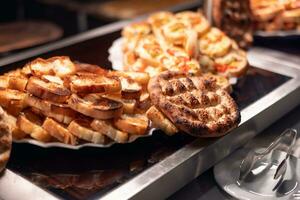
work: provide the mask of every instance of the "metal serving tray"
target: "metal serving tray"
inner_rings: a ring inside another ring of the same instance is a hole
[[[58,199],[62,198],[73,199],[162,199],[168,196],[228,155],[293,108],[300,103],[300,68],[296,65],[300,62],[295,58],[289,59],[289,55],[284,56],[284,61],[282,54],[259,48],[252,48],[249,53],[249,61],[252,66],[247,76],[239,81],[235,88],[234,98],[238,101],[242,117],[240,126],[224,137],[216,139],[198,139],[184,135],[180,135],[173,137],[168,137],[158,132],[149,138],[141,139],[131,144],[125,145],[118,145],[106,150],[101,150],[93,148],[86,148],[76,151],[61,149],[44,149],[27,144],[14,144],[10,162],[7,169],[0,179],[0,199],[19,199],[24,196],[33,199]],[[46,57],[57,55],[68,55],[83,62],[87,62],[109,67],[110,64],[107,59],[107,51],[114,39],[120,37],[120,29],[129,22],[120,22],[50,45],[0,60],[1,71],[3,72],[20,66],[37,56]]]

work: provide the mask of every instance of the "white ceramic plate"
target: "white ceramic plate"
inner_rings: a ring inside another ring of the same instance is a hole
[[[71,145],[58,142],[51,142],[47,143],[41,142],[33,139],[25,138],[27,139],[15,140],[13,141],[16,143],[26,143],[35,145],[40,147],[47,148],[57,147],[61,148],[72,149],[76,150],[80,149],[84,147],[89,147],[106,148],[110,147],[113,145],[118,143],[114,142],[111,142],[107,144],[103,145],[104,144],[85,143],[78,145]],[[133,142],[139,138],[151,136],[156,129],[150,129],[148,133],[144,135],[135,135],[130,137],[128,143],[129,143]]]

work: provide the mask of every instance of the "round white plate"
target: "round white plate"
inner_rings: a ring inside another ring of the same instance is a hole
[[[260,175],[252,176],[241,183],[238,179],[240,171],[239,167],[242,159],[246,156],[247,150],[241,149],[233,154],[226,158],[214,167],[214,175],[217,182],[222,189],[232,196],[238,199],[249,200],[255,199],[256,200],[271,200],[275,199],[282,200],[292,199],[296,196],[300,197],[299,175],[300,171],[300,160],[293,156],[290,157],[287,163],[287,170],[280,185],[278,183],[280,179],[274,181],[273,177],[278,165],[285,157],[286,153],[284,152],[275,150],[276,158],[278,162],[273,163],[270,168],[266,168],[267,164],[263,165],[259,165],[255,170]],[[276,187],[277,183],[279,185],[280,186]],[[263,169],[267,169],[264,172]]]
[[[46,143],[38,141],[33,139],[26,138],[24,139],[18,140],[14,140],[15,143],[26,143],[35,145],[40,147],[47,148],[51,148],[56,147],[70,149],[76,150],[80,149],[84,147],[89,147],[106,148],[110,147],[115,144],[117,144],[117,143],[112,141],[112,142],[105,144],[85,143],[77,145],[71,145],[58,142],[52,142]],[[139,138],[151,136],[156,129],[150,129],[148,133],[144,135],[135,135],[130,137],[128,143],[129,143],[133,142]]]
[[[117,39],[112,43],[112,46],[108,49],[109,55],[108,59],[112,64],[112,69],[120,71],[123,71],[123,56],[122,45],[124,40],[122,37]]]

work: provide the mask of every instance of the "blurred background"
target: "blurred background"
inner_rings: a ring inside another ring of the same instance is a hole
[[[4,57],[20,51],[65,38],[98,27],[121,20],[131,19],[144,14],[177,6],[182,7],[193,4],[200,7],[201,4],[199,0],[10,0],[8,1],[3,1],[0,7],[0,57]]]
[[[240,46],[244,47],[248,47],[252,45],[265,47],[282,51],[298,55],[298,51],[300,47],[299,30],[296,31],[296,36],[292,34],[287,37],[280,37],[276,36],[254,34],[254,41],[252,37],[253,31],[251,28],[258,25],[257,21],[251,19],[251,14],[249,14],[249,4],[258,5],[257,8],[261,9],[259,2],[263,3],[268,1],[247,0],[163,0],[9,0],[1,2],[0,11],[0,59],[14,54],[69,37],[115,22],[122,20],[128,20],[160,10],[191,10],[203,9],[209,19],[215,19],[214,23],[231,37],[239,41]],[[274,28],[274,21],[275,23],[282,17],[277,14],[277,19],[275,16],[271,19],[265,20],[259,25],[270,30]],[[293,19],[298,20],[298,28],[300,23],[300,0],[286,0],[281,2],[293,2],[296,15]],[[273,0],[269,0],[270,8],[273,9]]]

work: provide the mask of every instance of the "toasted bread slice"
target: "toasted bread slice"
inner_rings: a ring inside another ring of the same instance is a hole
[[[42,119],[38,116],[29,111],[25,111],[25,112],[20,114],[17,119],[17,125],[19,128],[21,130],[32,137],[33,138],[39,141],[46,142],[50,141],[52,138],[50,134],[49,134],[41,127],[42,123]]]
[[[154,106],[150,107],[146,113],[146,114],[148,118],[152,123],[152,126],[161,130],[167,134],[168,135],[173,135],[178,132],[178,130],[174,124],[167,118]]]
[[[84,99],[82,99],[75,94],[72,94],[69,100],[68,101],[69,106],[74,110],[83,114],[90,117],[98,119],[110,119],[115,118],[121,115],[123,110],[123,105],[121,102],[115,101],[114,100],[102,97],[99,95],[89,96]]]
[[[149,93],[147,91],[143,91],[138,102],[137,103],[136,109],[137,108],[139,112],[144,113],[150,108],[152,104],[151,105],[151,101]]]
[[[28,95],[25,101],[27,105],[31,107],[33,112],[37,114],[45,116],[50,117],[61,123],[68,124],[76,117],[79,113],[78,113],[70,108],[68,104],[58,104],[43,100],[38,98],[31,95]]]
[[[66,144],[76,145],[77,143],[77,138],[72,134],[61,124],[52,119],[47,117],[42,126],[51,136],[62,142]]]
[[[69,124],[68,129],[71,133],[79,138],[93,143],[100,144],[105,144],[107,141],[107,137],[103,134],[99,132],[92,130],[90,126],[91,122],[87,120],[74,120]]]
[[[59,103],[62,103],[66,101],[69,97],[71,95],[71,91],[66,88],[62,85],[58,84],[54,82],[47,82],[43,80],[36,77],[31,77],[28,82],[26,88],[27,91],[32,94],[40,98],[51,101]]]
[[[55,75],[61,77],[63,77],[71,74],[75,74],[76,70],[76,68],[74,64],[70,59],[71,58],[64,56],[60,56],[62,57],[53,57],[45,60],[41,58],[37,58],[37,59],[29,63],[24,67],[26,67],[30,68],[32,74],[36,76],[49,75]]]
[[[9,113],[15,116],[24,108],[26,107],[25,99],[26,99],[27,94],[17,90],[7,89],[2,89],[4,90],[0,90],[0,105],[4,107],[8,113]]]
[[[89,64],[85,63],[76,62],[75,64],[76,70],[77,75],[80,72],[86,72],[94,74],[102,75],[106,75],[108,71],[96,65]]]
[[[22,91],[24,92],[26,89],[27,84],[28,80],[29,79],[24,76],[9,76],[8,88],[17,90]]]
[[[109,122],[101,120],[94,119],[91,124],[91,127],[95,130],[107,136],[118,143],[125,143],[128,141],[129,137],[128,133],[123,132],[114,128]]]
[[[133,114],[135,111],[136,105],[137,107],[137,103],[136,99],[124,99],[121,97],[121,93],[120,95],[109,94],[107,95],[103,95],[103,97],[117,101],[121,102],[123,105],[123,113],[126,114]],[[89,94],[92,95],[96,95],[94,94]],[[89,96],[88,94],[87,96]]]
[[[140,72],[123,71],[110,71],[110,74],[117,76],[121,76],[126,78],[128,77],[135,81],[136,82],[142,85],[144,85],[148,84],[148,82],[150,78],[150,77],[148,73]]]
[[[3,76],[0,76],[0,89],[4,89],[8,88],[9,84],[9,77],[5,75],[1,75]]]
[[[72,92],[77,93],[101,93],[105,92],[108,93],[112,93],[117,92],[121,90],[121,86],[120,82],[117,78],[104,76],[100,75],[90,74],[89,75],[85,74],[85,75],[78,76],[74,76],[71,78],[70,87]]]
[[[122,115],[121,117],[114,120],[114,126],[118,128],[120,130],[126,132],[130,134],[137,135],[142,135],[146,134],[146,131],[148,127],[148,119],[143,115]]]
[[[17,125],[17,119],[13,116],[7,113],[5,114],[5,118],[3,118],[3,122],[8,126],[9,126],[10,130],[11,130],[13,139],[17,140],[22,139],[25,137],[26,137],[27,134],[21,130],[19,128]]]
[[[74,120],[75,117],[74,116],[70,116],[63,114],[56,113],[52,112],[46,112],[44,111],[33,107],[32,109],[31,107],[32,112],[33,112],[39,115],[50,117],[61,123],[66,124],[70,124],[71,121]],[[75,114],[76,112],[68,108],[59,108],[58,106],[58,109],[63,109],[61,110],[67,109],[68,111],[70,110],[74,112]]]
[[[142,86],[138,84],[138,83],[134,81],[130,78],[119,77],[120,81],[121,81],[122,91],[122,98],[127,99],[139,99],[140,95],[142,91]]]

